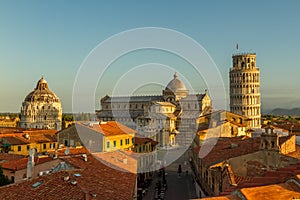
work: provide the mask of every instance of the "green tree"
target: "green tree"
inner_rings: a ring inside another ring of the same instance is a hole
[[[5,185],[10,184],[10,181],[7,176],[6,177],[3,173],[2,167],[0,167],[0,186],[4,186]]]

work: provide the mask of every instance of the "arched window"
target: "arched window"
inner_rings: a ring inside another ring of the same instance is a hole
[[[275,148],[275,142],[273,140],[271,143],[271,147],[272,149]]]
[[[245,66],[245,62],[242,62],[241,64],[243,69]]]

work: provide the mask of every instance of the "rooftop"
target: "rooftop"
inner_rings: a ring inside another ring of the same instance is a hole
[[[133,173],[137,174],[138,166],[137,160],[133,155],[132,156],[133,152],[127,152],[119,150],[117,151],[101,153],[93,153],[93,156],[98,160],[104,164],[110,167],[121,171]],[[138,153],[133,153],[136,154]]]
[[[210,165],[216,163],[221,162],[230,158],[231,158],[255,152],[259,150],[260,142],[260,138],[250,138],[242,136],[238,137],[230,138],[219,138],[216,143],[210,142],[204,143],[202,147],[201,148],[193,149],[199,152],[202,149],[212,149],[203,159],[204,163],[206,163],[206,165]],[[203,153],[205,153],[204,150]]]
[[[297,184],[293,182],[284,182],[286,183],[256,187],[248,188],[244,188],[240,190],[240,191],[247,200],[256,199],[264,200],[265,199],[272,200],[272,199],[276,200],[281,199],[287,199],[300,198],[300,190],[299,183]]]
[[[3,161],[4,162],[10,161],[23,158],[26,156],[16,154],[0,153],[0,165]]]
[[[55,154],[59,157],[70,156],[74,155],[89,154],[89,151],[84,147],[63,147],[65,148],[61,148],[56,150],[48,150],[47,153],[49,153],[51,155],[55,155]],[[66,153],[67,150],[67,155]]]
[[[92,156],[90,154],[85,162],[80,155],[67,158],[63,158],[63,160],[78,169],[56,172],[33,179],[14,184],[8,185],[0,188],[0,199],[4,199],[16,200],[21,199],[28,200],[41,198],[46,199],[80,200],[89,198],[92,199],[118,199],[123,200],[132,199],[134,188],[135,186],[136,174],[116,170],[105,165]],[[67,175],[70,179],[66,180]]]
[[[22,145],[32,143],[39,143],[54,142],[58,141],[56,136],[57,130],[52,130],[32,129],[10,128],[0,128],[0,139],[3,138],[5,143],[6,142],[7,142],[12,145]]]
[[[95,131],[104,135],[105,136],[110,136],[128,134],[135,134],[136,131],[122,124],[115,121],[109,121],[107,122],[101,122],[96,124],[86,125],[85,125],[81,123],[76,123],[76,125],[79,125],[84,126]]]
[[[134,139],[134,144],[140,144],[138,145],[149,143],[147,142],[151,142],[154,141],[150,138],[139,136],[137,138],[137,135]]]
[[[6,169],[16,171],[27,168],[28,158],[28,157],[26,158],[16,159],[2,163],[2,165],[0,162],[1,167],[4,169]],[[35,165],[41,164],[49,161],[53,160],[53,158],[46,156],[42,157],[35,157],[34,159]]]

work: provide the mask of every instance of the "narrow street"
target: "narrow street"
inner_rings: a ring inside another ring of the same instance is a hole
[[[191,170],[189,165],[188,158],[187,154],[183,154],[181,157],[170,165],[165,168],[165,175],[167,183],[167,188],[164,192],[163,199],[166,200],[183,200],[188,199],[197,198],[195,188],[191,174]],[[156,191],[155,187],[160,180],[162,183],[162,176],[159,176],[159,173],[156,173],[153,178],[151,185],[147,193],[143,198],[143,199],[147,200],[151,200],[156,199],[157,196],[155,195]],[[182,172],[179,176],[178,171],[179,165],[181,165]]]

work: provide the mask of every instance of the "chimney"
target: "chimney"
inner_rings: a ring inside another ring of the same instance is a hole
[[[83,199],[87,200],[91,199],[89,198],[90,196],[88,192],[84,192],[85,198]]]
[[[25,138],[29,140],[29,134],[27,133],[23,135],[24,137]]]
[[[63,177],[64,181],[68,181],[70,179],[69,175],[66,175]]]
[[[58,153],[56,149],[54,152],[54,157],[52,158],[57,159],[58,155]]]
[[[28,162],[27,165],[27,178],[32,178],[32,177],[34,173],[34,161],[35,149],[30,149],[29,152]]]
[[[82,154],[83,159],[86,163],[87,161],[87,155],[86,154]]]
[[[77,185],[77,183],[76,179],[74,179],[70,181],[71,185],[75,185],[73,186]]]

